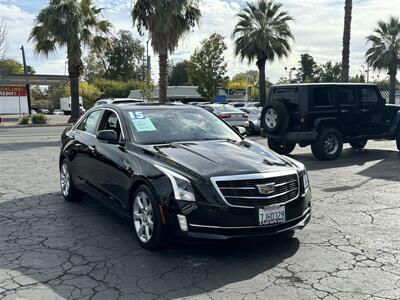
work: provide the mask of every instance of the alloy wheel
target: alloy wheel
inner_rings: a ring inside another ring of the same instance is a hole
[[[136,196],[134,200],[133,207],[133,220],[137,235],[143,243],[147,243],[151,239],[153,232],[154,223],[153,216],[153,210],[151,202],[146,192],[140,191]]]
[[[272,129],[276,127],[277,123],[278,116],[276,110],[272,108],[271,108],[267,110],[265,114],[265,122],[267,126],[267,127]]]
[[[68,166],[66,162],[64,162],[61,167],[60,174],[60,184],[62,193],[64,197],[67,197],[69,193],[71,184],[71,179],[69,170]]]
[[[338,150],[339,146],[339,141],[336,135],[331,134],[327,136],[324,142],[324,149],[327,154],[331,155],[335,154]]]

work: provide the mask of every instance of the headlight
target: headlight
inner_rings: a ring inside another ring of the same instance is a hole
[[[171,182],[173,188],[174,196],[176,200],[191,201],[191,202],[195,201],[194,191],[190,182],[187,178],[171,170],[161,166],[157,165],[155,166],[166,175],[167,175]]]
[[[309,180],[308,173],[305,167],[305,165],[298,161],[286,156],[284,156],[284,158],[296,166],[299,171],[302,181],[304,189],[304,191],[308,191],[307,190],[310,186]]]

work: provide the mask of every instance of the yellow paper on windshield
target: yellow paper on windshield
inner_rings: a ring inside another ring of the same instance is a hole
[[[145,117],[145,118],[136,119],[132,119],[132,122],[135,128],[138,132],[155,131],[157,130],[152,122],[150,118]]]

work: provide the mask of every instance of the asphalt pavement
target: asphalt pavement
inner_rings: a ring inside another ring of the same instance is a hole
[[[290,240],[270,238],[190,245],[176,244],[160,252],[144,251],[135,240],[131,225],[92,199],[86,197],[82,203],[68,203],[63,200],[58,187],[58,167],[59,137],[64,127],[36,127],[30,128],[0,129],[0,298],[9,299],[231,299],[400,299],[400,153],[396,150],[394,141],[370,141],[364,151],[354,151],[347,147],[339,160],[332,162],[318,162],[312,156],[309,148],[294,150],[293,157],[308,166],[313,195],[313,215],[310,224]],[[264,144],[266,140],[253,138]]]

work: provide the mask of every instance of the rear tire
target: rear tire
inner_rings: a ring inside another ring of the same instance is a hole
[[[287,155],[291,153],[295,148],[297,143],[279,141],[274,139],[268,138],[268,147],[272,150],[279,154],[283,155]]]
[[[156,201],[153,192],[145,185],[141,185],[135,192],[132,199],[131,212],[131,218],[134,230],[135,236],[142,247],[149,250],[159,250],[165,247],[165,231],[158,203]]]
[[[249,135],[251,135],[255,133],[254,125],[250,120],[249,125],[247,129]]]
[[[364,149],[368,141],[367,139],[359,139],[361,140],[356,140],[352,141],[349,143],[352,147],[353,148],[359,150]]]
[[[60,171],[60,184],[61,192],[65,200],[71,202],[77,202],[81,201],[83,197],[83,193],[77,189],[73,182],[70,165],[66,158],[64,159],[61,164]]]
[[[319,160],[326,161],[336,160],[341,154],[343,149],[343,138],[341,133],[337,129],[330,127],[326,127],[320,131],[317,141],[311,145],[312,152],[315,158]]]
[[[282,102],[275,101],[266,105],[263,109],[261,115],[261,126],[266,133],[278,135],[284,133],[288,129],[289,123],[289,113],[286,107]]]

